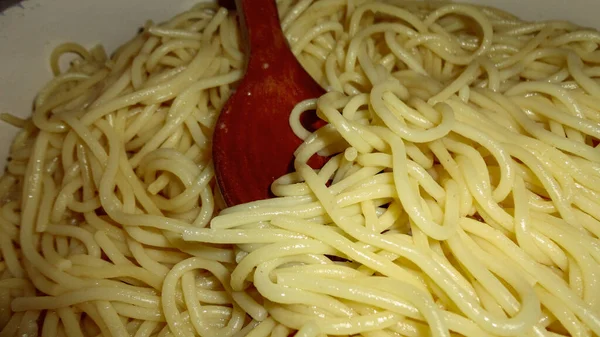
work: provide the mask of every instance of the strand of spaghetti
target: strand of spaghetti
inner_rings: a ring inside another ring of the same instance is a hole
[[[384,104],[383,95],[386,91],[398,91],[399,87],[404,90],[407,90],[397,82],[385,82],[379,85],[375,86],[371,92],[370,103],[377,114],[386,124],[390,129],[408,141],[421,143],[438,139],[449,133],[454,123],[454,115],[451,109],[444,105],[439,106],[442,114],[442,122],[438,125],[432,128],[418,132],[414,129],[406,128],[390,111]]]
[[[486,226],[480,226],[480,222],[464,218],[459,223],[464,230],[479,236],[487,240],[494,245],[498,247],[515,262],[522,266],[524,269],[529,270],[538,275],[535,280],[547,289],[552,289],[553,293],[559,298],[581,319],[594,331],[600,330],[600,318],[593,313],[586,309],[586,306],[580,298],[576,296],[564,281],[550,271],[539,266],[519,249],[515,247],[514,243],[508,242],[506,238],[496,233]]]
[[[504,97],[494,93],[485,93],[489,97],[507,111],[512,117],[516,119],[523,128],[527,130],[539,139],[562,150],[573,153],[593,162],[600,162],[592,148],[570,140],[562,138],[542,129],[532,121],[513,103]]]
[[[70,288],[79,288],[84,286],[87,282],[62,272],[55,267],[49,264],[37,251],[34,246],[34,241],[33,235],[36,212],[32,210],[37,209],[40,197],[41,173],[43,169],[43,159],[48,143],[48,137],[44,131],[41,131],[34,146],[34,151],[28,165],[27,174],[30,178],[25,182],[24,193],[30,197],[24,200],[21,209],[23,210],[21,222],[20,236],[19,240],[22,252],[27,259],[39,269],[41,273],[60,284],[65,285]]]
[[[196,269],[204,269],[211,272],[214,275],[224,284],[225,278],[229,276],[229,272],[224,266],[217,262],[198,258],[190,258],[175,265],[167,275],[164,280],[162,288],[163,297],[162,306],[163,311],[172,332],[177,336],[188,336],[190,332],[181,328],[182,317],[177,308],[175,300],[175,288],[177,285],[177,280],[181,278],[188,271]]]
[[[533,289],[523,278],[515,277],[505,272],[497,272],[501,269],[491,267],[490,269],[476,259],[465,249],[462,241],[458,236],[448,239],[448,245],[453,252],[464,262],[466,268],[478,279],[479,283],[489,291],[493,289],[494,293],[492,295],[495,299],[509,315],[521,316],[526,325],[534,326],[536,317],[540,315],[539,302],[533,294]],[[492,272],[502,277],[505,282],[510,282],[510,286],[518,292],[519,298],[524,302],[520,304],[495,275]],[[522,309],[522,313],[518,312]]]
[[[426,270],[429,275],[436,275],[436,283],[444,288],[447,295],[451,297],[457,297],[454,301],[459,307],[466,306],[461,309],[468,313],[467,315],[488,331],[498,331],[505,334],[509,331],[522,331],[528,327],[527,322],[520,317],[531,315],[531,311],[535,310],[535,306],[529,305],[527,310],[523,311],[513,319],[503,320],[501,325],[498,319],[490,317],[479,306],[475,304],[476,300],[472,298],[468,300],[469,296],[453,282],[443,275],[431,265],[432,261],[427,261],[420,257],[415,256],[409,247],[397,245],[393,240],[380,238],[370,238],[360,227],[347,224],[337,215],[335,210],[330,209],[329,214],[335,222],[337,226],[358,236],[362,241],[371,242],[382,248],[404,255],[408,253],[416,263]],[[301,166],[296,169],[304,175],[306,181],[320,198],[323,199],[321,188],[315,184],[313,178],[309,175],[314,174],[310,168]],[[498,323],[488,324],[483,322],[498,321]],[[469,303],[467,307],[465,301]]]
[[[508,153],[501,144],[485,134],[472,127],[460,123],[456,123],[453,131],[462,136],[471,139],[481,145],[493,155],[494,159],[498,162],[498,166],[500,170],[500,175],[498,184],[492,193],[493,199],[497,202],[505,199],[509,194],[515,178],[513,164]]]
[[[577,223],[571,210],[570,203],[564,196],[561,191],[561,187],[557,184],[556,180],[549,174],[548,170],[543,167],[538,159],[533,157],[526,151],[519,147],[509,144],[505,145],[511,155],[526,163],[528,167],[532,169],[532,170],[545,187],[561,215],[567,222],[573,224]]]
[[[315,263],[306,259],[299,258],[295,256],[288,256],[290,257],[279,258],[259,264],[253,276],[256,289],[268,300],[278,303],[287,304],[292,304],[317,307],[324,312],[330,315],[345,317],[351,317],[357,315],[354,310],[337,299],[324,295],[296,288],[291,288],[274,281],[268,278],[269,272],[276,272],[280,267],[286,263],[310,262]],[[277,275],[282,275],[282,273],[277,273]]]
[[[96,257],[100,257],[101,254],[100,249],[92,234],[87,231],[83,229],[79,228],[74,228],[70,226],[60,225],[51,225],[47,227],[45,232],[52,235],[61,236],[72,237],[77,239],[83,243],[87,251],[87,254]]]
[[[515,97],[511,99],[524,109],[528,109],[535,112],[537,114],[547,117],[547,118],[560,123],[573,129],[600,139],[600,124],[589,121],[581,117],[569,115],[560,110],[552,104],[546,101],[522,97]]]
[[[423,214],[423,211],[413,193],[400,193],[399,198],[406,211],[420,228],[429,236],[440,241],[447,238],[452,234],[452,227],[446,227],[440,226],[434,223]],[[392,148],[392,155],[394,164],[394,184],[398,190],[403,190],[402,186],[410,186],[406,165],[402,162],[406,160],[406,154],[404,144],[395,134],[388,133],[385,137]]]
[[[479,63],[475,61],[470,63],[465,71],[462,72],[459,77],[455,79],[452,83],[447,86],[440,92],[434,96],[430,98],[427,102],[428,104],[433,105],[446,100],[463,88],[469,86],[475,79],[479,77],[481,72]]]
[[[84,335],[82,331],[76,316],[71,308],[60,308],[55,312],[57,312],[66,332],[70,336],[79,337],[83,337]]]
[[[398,316],[397,314],[387,311],[371,315],[365,315],[352,319],[313,317],[306,315],[293,312],[283,307],[273,305],[271,302],[267,302],[266,305],[273,318],[294,329],[300,329],[310,321],[314,321],[322,332],[328,334],[342,334],[351,335],[355,332],[374,330],[378,328],[384,329],[395,324]]]
[[[144,145],[130,160],[132,166],[135,168],[143,156],[155,149],[172,133],[174,129],[184,122],[187,116],[193,112],[193,105],[189,104],[188,100],[199,91],[214,87],[233,83],[241,78],[241,71],[233,71],[227,74],[199,80],[178,96],[169,110],[172,117],[160,131],[152,137],[151,141],[145,143]]]
[[[50,120],[50,118],[47,114],[59,106],[77,98],[104,79],[109,74],[108,71],[100,71],[92,76],[82,75],[81,76],[86,79],[80,83],[74,90],[60,95],[56,95],[55,92],[56,87],[61,84],[62,81],[71,81],[74,79],[80,80],[82,78],[78,78],[70,74],[61,75],[55,82],[50,82],[42,92],[41,98],[36,101],[36,108],[32,115],[32,120],[37,127],[48,132],[61,132],[65,131],[65,127],[62,123]],[[52,99],[48,98],[46,101],[45,97],[52,97]]]
[[[50,264],[63,271],[71,267],[72,265],[70,261],[65,259],[56,251],[55,246],[55,238],[51,235],[47,233],[43,233],[41,241],[41,247],[42,255],[47,259]]]
[[[217,51],[217,47],[215,43],[211,47],[204,49],[196,55],[194,59],[188,66],[185,72],[178,75],[164,83],[129,94],[108,102],[89,111],[86,114],[81,120],[84,125],[88,126],[113,111],[141,102],[141,101],[154,98],[155,102],[147,102],[151,104],[162,102],[173,97],[175,92],[180,92],[179,88],[187,87],[191,83],[197,80],[202,74],[201,68]]]
[[[100,269],[89,267],[79,266],[75,266],[69,269],[69,273],[74,276],[87,276],[101,279],[105,279],[127,277],[140,281],[156,289],[160,289],[162,282],[159,277],[142,268],[133,266],[124,266],[106,265]]]
[[[207,323],[203,317],[200,306],[198,304],[198,298],[196,294],[196,289],[194,277],[192,273],[188,272],[183,274],[181,279],[185,302],[189,312],[191,322],[198,334],[205,335],[205,334],[229,336],[239,331],[243,327],[245,314],[238,306],[234,304],[233,312],[226,326],[220,329],[210,329],[206,327]]]
[[[119,301],[143,307],[152,308],[159,305],[159,297],[155,296],[141,294],[135,291],[115,288],[105,288],[98,287],[78,290],[77,290],[57,296],[25,297],[16,298],[11,304],[12,310],[18,312],[30,310],[43,310],[56,309],[86,302],[98,300],[115,301]]]
[[[572,256],[573,261],[577,263],[581,269],[582,277],[583,289],[581,298],[585,301],[588,306],[594,307],[598,305],[598,301],[600,300],[592,289],[596,288],[599,281],[598,277],[597,264],[593,259],[590,253],[591,249],[587,247],[586,242],[576,243],[576,238],[562,228],[556,228],[559,226],[536,226],[536,229],[542,234],[546,235]]]
[[[278,277],[278,282],[284,285],[292,286],[301,289],[305,289],[337,296],[349,300],[353,300],[360,303],[376,305],[384,309],[400,313],[406,304],[402,303],[402,299],[413,305],[418,312],[422,315],[429,326],[432,336],[449,336],[449,333],[431,299],[424,293],[419,290],[408,285],[394,280],[386,279],[388,281],[393,282],[395,289],[403,289],[400,295],[398,291],[392,294],[385,295],[386,291],[364,285],[360,280],[346,280],[341,282],[331,279],[323,279],[319,277],[311,276],[309,283],[305,275],[292,275],[288,274],[284,275],[280,274]],[[378,286],[382,286],[381,282]]]
[[[166,321],[160,309],[161,308],[146,308],[124,303],[120,302],[111,302],[114,309],[119,315],[119,316],[137,319],[145,321],[160,322]]]
[[[344,67],[345,72],[351,72],[357,67],[355,67],[361,42],[366,39],[371,35],[378,33],[384,33],[388,31],[392,31],[403,36],[415,36],[417,33],[413,30],[403,25],[388,23],[380,23],[368,27],[351,35],[352,37],[348,46]]]
[[[124,219],[123,223],[132,223],[144,219],[144,225],[154,225],[158,228],[165,229],[175,232],[181,232],[185,228],[186,224],[180,221],[149,215],[128,215],[118,210],[117,202],[112,191],[114,188],[114,180],[119,168],[119,159],[120,153],[118,143],[118,138],[113,132],[108,124],[99,121],[98,126],[107,136],[109,143],[109,154],[106,162],[107,164],[99,188],[100,199],[105,210],[110,213],[113,218],[118,219]]]
[[[513,195],[515,207],[514,215],[515,223],[515,232],[517,241],[522,248],[526,252],[539,262],[546,264],[552,264],[552,259],[536,246],[534,239],[537,239],[535,231],[532,230],[529,225],[531,218],[530,212],[526,198],[526,188],[523,179],[520,177],[516,177]]]
[[[99,300],[95,303],[99,315],[103,320],[108,328],[111,336],[120,337],[125,337],[130,336],[126,329],[122,322],[117,313],[112,306],[110,302],[103,300]]]

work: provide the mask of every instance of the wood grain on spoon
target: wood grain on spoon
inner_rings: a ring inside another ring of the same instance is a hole
[[[275,0],[238,0],[237,4],[242,26],[245,31],[246,53],[248,57],[246,73],[236,91],[225,105],[216,124],[213,139],[213,155],[217,180],[223,196],[228,206],[263,199],[270,198],[270,186],[274,180],[289,171],[293,162],[293,153],[301,143],[289,127],[289,115],[295,104],[306,99],[319,97],[325,92],[301,66],[289,48],[280,26]],[[313,166],[323,165],[325,159],[320,157]]]

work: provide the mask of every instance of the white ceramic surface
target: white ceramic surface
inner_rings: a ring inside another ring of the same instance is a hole
[[[63,42],[74,41],[89,47],[101,42],[109,52],[134,35],[137,29],[147,20],[161,21],[192,6],[197,0],[25,0],[18,5],[10,8],[0,14],[0,112],[8,112],[25,117],[31,114],[31,103],[35,94],[50,77],[48,57],[53,47]],[[471,0],[471,2],[495,6],[509,11],[529,20],[552,19],[562,19],[569,20],[588,27],[600,27],[597,16],[600,11],[600,0]],[[0,169],[5,166],[9,145],[17,130],[9,125],[0,122]]]

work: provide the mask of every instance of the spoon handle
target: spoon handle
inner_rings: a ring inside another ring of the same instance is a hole
[[[242,27],[247,27],[244,31],[246,45],[246,49],[249,55],[248,65],[248,72],[255,68],[259,70],[267,68],[271,63],[285,60],[292,54],[287,45],[287,41],[281,29],[277,6],[275,0],[236,0],[237,7],[240,15]]]

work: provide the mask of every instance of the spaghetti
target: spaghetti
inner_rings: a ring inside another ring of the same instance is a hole
[[[278,4],[286,37],[301,63],[329,92],[300,104],[290,113],[290,126],[304,142],[296,152],[295,171],[276,180],[271,187],[276,198],[225,208],[215,185],[210,150],[211,136],[219,111],[241,77],[244,60],[235,16],[214,5],[201,4],[161,25],[148,23],[142,32],[107,58],[101,48],[87,49],[73,43],[58,47],[50,59],[55,78],[38,94],[31,120],[4,115],[4,120],[22,129],[11,146],[11,157],[0,183],[0,336],[285,336],[310,337],[333,336],[600,336],[600,136],[599,33],[564,22],[526,22],[498,9],[442,2],[339,0],[280,0]],[[313,133],[302,128],[299,115],[314,108],[327,125]],[[332,157],[321,170],[313,170],[306,162],[315,153]],[[65,52],[79,55],[66,72],[60,69],[59,59]]]

